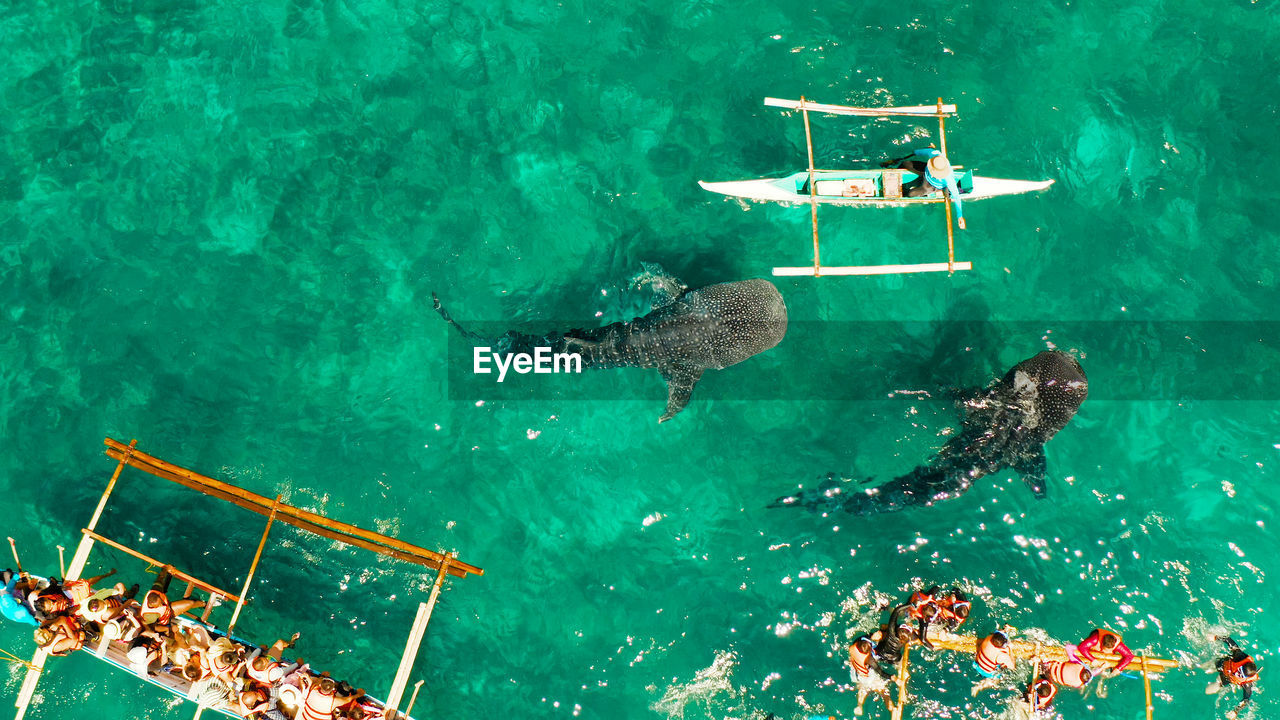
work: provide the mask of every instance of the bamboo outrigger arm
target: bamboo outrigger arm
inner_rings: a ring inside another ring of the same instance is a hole
[[[442,553],[425,549],[382,534],[370,531],[285,504],[276,506],[276,520],[331,539],[433,569],[439,569],[447,556]],[[275,503],[272,499],[200,474],[135,450],[126,453],[129,447],[108,437],[104,442],[108,456],[151,474],[234,504],[264,516],[269,516]],[[483,569],[450,557],[447,564],[449,574],[456,577],[465,577],[470,574],[483,575]]]
[[[1053,660],[1066,661],[1071,659],[1064,646],[1046,645],[1015,639],[1010,641],[1011,652],[1016,657],[1028,659],[1038,656],[1042,660],[1049,661]],[[950,634],[930,631],[930,641],[937,648],[966,653],[975,653],[978,640],[975,636]],[[1148,672],[1161,672],[1179,668],[1180,664],[1176,660],[1143,656],[1146,667]],[[1119,663],[1121,659],[1119,655],[1097,651],[1091,651],[1092,656],[1102,662],[1113,665]]]

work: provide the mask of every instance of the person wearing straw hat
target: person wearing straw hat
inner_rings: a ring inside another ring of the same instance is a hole
[[[916,150],[910,155],[881,163],[883,167],[896,167],[917,174],[917,179],[903,185],[903,197],[925,197],[940,191],[953,203],[958,218],[957,223],[961,230],[965,228],[957,176],[947,157],[935,148],[930,147]]]

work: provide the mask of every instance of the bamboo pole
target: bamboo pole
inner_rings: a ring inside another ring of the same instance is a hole
[[[948,263],[936,263],[893,265],[853,266],[827,266],[820,268],[821,274],[827,276],[856,276],[940,272],[959,270],[971,270],[971,262],[955,262],[951,267]],[[779,277],[815,276],[814,267],[773,267],[772,274]]]
[[[1041,646],[1038,641],[1035,645],[1035,649],[1032,661],[1032,669],[1027,698],[1030,713],[1032,717],[1036,717],[1036,709],[1037,695],[1034,691],[1034,686],[1040,675],[1040,665],[1041,659],[1040,654]]]
[[[906,689],[910,676],[909,663],[909,657],[910,645],[908,644],[902,648],[902,653],[897,680],[898,690],[898,700],[891,710],[891,716],[892,720],[901,720],[903,711],[907,700]]]
[[[948,273],[952,274],[955,270],[955,260],[952,210],[948,191],[944,189],[943,196],[946,218],[948,253]],[[940,151],[945,158],[947,154],[945,130],[945,117],[942,113],[943,104],[942,98],[938,98],[939,143],[941,147]]]
[[[1142,672],[1145,692],[1146,710],[1146,720],[1153,720],[1153,702],[1151,684],[1147,666],[1147,658],[1143,654],[1140,658],[1140,664]]]
[[[64,555],[65,551],[65,547],[61,545],[58,545],[57,548],[59,552],[60,572],[65,578],[66,572],[65,557]]]
[[[817,208],[816,189],[814,177],[815,168],[810,126],[809,115],[804,96],[800,96],[800,103],[804,124],[808,157],[808,185],[811,203],[811,218],[814,256],[813,271],[813,277],[820,277],[821,271],[819,248],[819,237],[817,219]]]
[[[1010,651],[1014,656],[1023,659],[1031,659],[1037,651],[1043,660],[1069,661],[1070,659],[1064,647],[1057,645],[1043,645],[1022,640],[1011,640],[1009,645]],[[975,651],[977,640],[976,636],[951,634],[943,631],[935,631],[931,628],[930,639],[936,648],[960,652],[971,653]],[[1178,662],[1174,660],[1154,657],[1146,657],[1149,672],[1159,672],[1180,668]],[[1114,666],[1122,659],[1116,654],[1095,651],[1090,654],[1100,661]]]
[[[90,536],[96,541],[104,544],[133,556],[151,565],[169,567],[169,571],[172,576],[196,585],[211,594],[221,595],[229,600],[239,601],[239,597],[235,595],[210,584],[185,572],[167,565],[158,560],[92,531],[83,528],[81,532]]]
[[[276,512],[281,496],[277,495],[258,547],[241,591],[240,596],[226,630],[227,636],[231,635],[247,597],[250,585],[263,552],[268,535],[276,517]]]
[[[391,537],[341,522],[285,504],[278,506],[278,520],[324,536],[317,528],[328,529],[331,534],[326,537],[403,559],[405,555],[416,557],[423,561],[417,563],[436,569],[446,554],[428,550]],[[172,464],[136,450],[127,460],[128,464],[156,476],[181,484],[209,495],[230,501],[235,498],[241,501],[235,504],[264,516],[268,515],[273,504],[268,498]],[[457,577],[473,574],[482,575],[483,569],[449,557],[450,573]],[[105,438],[106,455],[120,460],[124,446],[114,439]],[[382,547],[399,551],[399,555],[383,551]]]
[[[404,713],[404,718],[411,718],[411,712],[421,687],[424,683],[424,680],[420,680],[415,683],[413,692],[411,695],[409,703]]]
[[[420,604],[391,689],[384,704],[384,713],[389,720],[393,720],[399,716],[398,707],[410,674],[425,631],[447,575],[448,557],[439,570],[427,602]]]
[[[14,537],[7,537],[8,541],[11,547],[12,554],[18,571],[20,576],[25,576],[26,574],[22,567],[16,547],[16,543]]]

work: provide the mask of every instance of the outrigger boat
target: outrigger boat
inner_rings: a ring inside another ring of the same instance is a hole
[[[1065,646],[1049,643],[1042,643],[1020,639],[1011,639],[1007,647],[1015,658],[1031,661],[1033,678],[1037,675],[1040,662],[1071,660],[1070,656]],[[1151,675],[1182,667],[1177,661],[1142,654],[1134,658],[1133,663],[1141,672],[1145,688],[1146,708],[1146,719],[1152,720],[1154,707],[1151,685]],[[938,629],[932,629],[928,637],[936,650],[944,650],[974,655],[976,651],[978,640],[977,636],[952,634]],[[907,688],[910,678],[910,650],[914,645],[904,647],[894,681],[897,688],[897,701],[890,706],[892,720],[902,720],[904,707],[909,700]],[[1097,660],[1113,667],[1120,662],[1121,656],[1094,650],[1091,654]]]
[[[737,181],[714,182],[700,181],[700,186],[709,191],[752,201],[810,205],[813,230],[814,260],[812,267],[774,267],[774,276],[864,275],[966,270],[972,267],[970,262],[955,262],[951,204],[941,189],[924,196],[905,197],[904,187],[918,178],[918,174],[902,169],[870,169],[828,170],[815,168],[808,112],[867,117],[909,116],[938,118],[941,153],[946,156],[945,119],[956,113],[956,105],[939,102],[935,105],[864,108],[815,103],[802,97],[799,101],[765,97],[764,105],[801,110],[804,120],[809,168],[785,177]],[[822,266],[820,260],[817,218],[818,204],[857,207],[902,207],[942,203],[947,211],[948,262],[905,265],[850,266]],[[977,176],[968,170],[956,176],[961,199],[967,201],[1039,191],[1049,188],[1055,181],[1024,181]]]
[[[423,681],[418,682],[404,712],[398,711],[421,642],[446,578],[484,574],[482,569],[459,560],[455,554],[428,550],[391,537],[281,503],[279,495],[274,500],[150,456],[136,449],[136,440],[126,445],[108,437],[106,454],[119,462],[86,528],[70,564],[63,571],[65,581],[79,579],[97,542],[140,559],[150,566],[163,566],[173,578],[187,582],[183,597],[192,597],[196,590],[209,597],[199,617],[188,614],[176,617],[173,623],[188,631],[208,633],[210,639],[225,638],[251,652],[259,646],[233,634],[273,523],[279,521],[327,538],[437,571],[427,601],[420,603],[397,671],[385,702],[364,696],[359,701],[368,719],[412,720],[409,714]],[[122,472],[127,465],[268,517],[266,527],[238,596],[97,533],[95,529]],[[126,671],[181,698],[196,701],[194,685],[178,673],[140,671],[127,659],[128,643],[106,639],[84,645],[82,650],[109,664]],[[29,707],[49,654],[40,648],[30,662],[15,705],[17,712],[14,720],[22,720]],[[224,630],[210,623],[210,614],[216,607],[234,602],[234,610]],[[199,705],[194,717],[198,718],[205,709],[234,718],[244,717],[228,704]],[[287,714],[298,711],[282,702],[279,708]]]

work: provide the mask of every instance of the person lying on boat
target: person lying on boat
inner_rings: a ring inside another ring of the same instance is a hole
[[[245,675],[253,681],[269,685],[277,683],[300,666],[301,660],[286,665],[282,661],[283,649],[294,647],[300,634],[296,633],[287,641],[279,638],[269,649],[259,646],[246,658],[244,666]]]
[[[940,619],[949,631],[955,631],[968,620],[971,604],[964,592],[957,587],[953,587],[948,594],[938,601]]]
[[[159,571],[152,588],[146,594],[141,605],[141,620],[156,633],[164,634],[168,632],[170,623],[174,617],[190,610],[204,607],[205,601],[192,598],[185,598],[175,601],[170,601],[166,593],[171,580],[171,568],[166,566]]]
[[[955,172],[945,155],[935,148],[930,147],[916,150],[909,155],[880,163],[884,167],[896,167],[917,174],[917,178],[903,186],[903,197],[925,197],[941,191],[953,203],[958,220],[958,225],[961,229],[965,228],[960,199],[961,192]]]
[[[24,601],[25,595],[22,590],[18,588],[19,577],[11,570],[6,569],[0,576],[0,585],[4,586],[0,594],[0,615],[7,620],[33,626],[39,626],[39,622],[34,615],[25,605]]]
[[[1227,717],[1234,718],[1251,701],[1252,689],[1259,677],[1259,671],[1253,658],[1242,650],[1230,636],[1219,636],[1215,638],[1224,643],[1229,654],[1217,660],[1215,667],[1220,676],[1205,689],[1207,694],[1217,693],[1228,687],[1240,687],[1242,691],[1242,700],[1234,709],[1228,712]]]
[[[29,605],[35,612],[36,617],[42,621],[64,614],[77,613],[81,604],[94,594],[92,587],[102,580],[115,574],[117,570],[113,569],[107,573],[89,578],[62,582],[53,577],[45,588],[34,590],[28,595]],[[122,584],[117,584],[118,593],[126,592]]]
[[[47,621],[34,631],[34,639],[38,646],[55,656],[65,656],[81,648],[87,638],[86,629],[76,617],[71,615],[60,615]]]
[[[1110,671],[1112,675],[1124,670],[1134,660],[1135,655],[1124,643],[1121,635],[1110,630],[1102,628],[1095,628],[1085,639],[1075,646],[1067,646],[1068,656],[1074,659],[1076,655],[1085,662],[1098,666],[1103,666],[1107,664],[1093,655],[1094,650],[1118,655],[1120,659]]]

